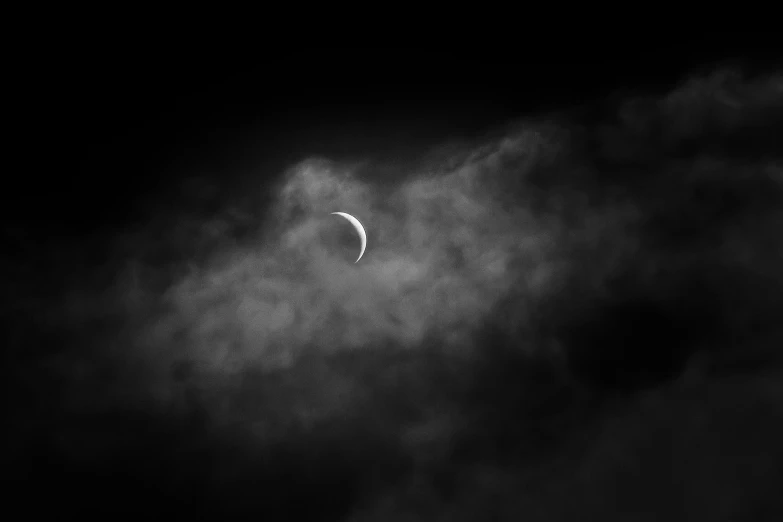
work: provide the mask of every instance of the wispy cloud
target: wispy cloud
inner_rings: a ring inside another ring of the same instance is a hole
[[[504,496],[506,507],[526,514],[560,512],[563,485],[584,493],[573,506],[578,515],[616,505],[615,481],[625,460],[644,452],[655,463],[671,431],[707,429],[663,420],[659,413],[617,414],[596,444],[557,469],[508,471],[491,459],[538,450],[539,437],[560,445],[579,438],[583,424],[605,423],[586,406],[602,391],[590,372],[639,380],[650,367],[674,365],[673,377],[655,377],[656,393],[637,401],[667,411],[681,395],[703,390],[666,382],[683,370],[677,365],[694,351],[706,352],[707,365],[727,367],[744,358],[780,363],[779,318],[783,308],[783,278],[780,268],[783,211],[781,149],[772,136],[780,135],[782,94],[780,77],[749,78],[721,73],[687,82],[670,95],[622,100],[605,113],[524,120],[484,140],[446,144],[394,177],[395,166],[315,157],[290,166],[271,186],[265,206],[258,208],[254,175],[244,177],[230,197],[204,190],[218,200],[209,211],[160,207],[139,231],[114,238],[115,250],[92,287],[69,287],[56,307],[33,302],[24,310],[40,311],[37,323],[83,329],[89,347],[47,358],[47,365],[66,377],[60,398],[66,410],[120,404],[184,416],[188,408],[205,412],[207,424],[261,452],[270,444],[290,444],[298,458],[284,464],[332,478],[333,467],[310,463],[312,445],[330,455],[360,439],[374,448],[360,455],[375,470],[395,467],[371,460],[385,452],[416,463],[369,513],[407,513],[411,491],[431,491],[426,501],[446,513],[465,513],[463,503]],[[357,265],[351,228],[330,212],[347,211],[361,220],[368,233],[367,252]],[[439,499],[432,486],[438,465],[462,477],[451,500]],[[724,398],[707,387],[688,415],[709,403],[708,416],[721,416]],[[722,459],[701,446],[701,437],[680,436],[680,451]],[[467,464],[448,451],[461,443],[480,457]],[[665,426],[666,437],[650,440],[637,434],[646,425]],[[530,484],[541,482],[555,501],[541,500]],[[779,389],[768,385],[769,401],[779,404]],[[610,486],[589,487],[597,474]],[[236,460],[221,465],[242,469]],[[535,356],[555,354],[556,362]],[[603,498],[600,507],[586,496]]]

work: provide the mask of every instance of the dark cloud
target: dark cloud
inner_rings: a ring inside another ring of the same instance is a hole
[[[403,162],[312,158],[297,162],[272,183],[254,187],[252,168],[224,176],[232,191],[194,177],[182,188],[179,207],[154,208],[146,225],[113,238],[114,255],[89,277],[74,282],[55,306],[34,300],[17,307],[70,347],[16,368],[9,383],[28,383],[36,371],[56,390],[57,402],[13,427],[19,440],[31,433],[61,466],[82,469],[85,488],[115,469],[150,480],[170,505],[192,501],[223,513],[269,509],[336,520],[378,520],[384,517],[438,520],[628,518],[620,513],[645,512],[669,519],[753,518],[780,509],[767,486],[783,479],[765,460],[779,458],[781,361],[783,181],[779,144],[783,82],[778,76],[746,77],[733,71],[688,80],[668,96],[613,100],[575,113],[523,121],[483,138],[437,146],[421,159]],[[365,224],[369,244],[362,260],[354,265],[355,250],[330,211],[350,212]],[[119,503],[136,491],[130,483],[106,481]]]

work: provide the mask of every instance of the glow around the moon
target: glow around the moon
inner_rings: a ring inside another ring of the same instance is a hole
[[[360,237],[361,241],[361,247],[359,255],[355,263],[359,261],[363,255],[365,251],[367,239],[365,230],[363,226],[360,221],[353,216],[349,214],[341,212],[333,212],[332,215],[338,215],[345,218],[353,225]]]

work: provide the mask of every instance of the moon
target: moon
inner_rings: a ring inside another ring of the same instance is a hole
[[[360,237],[361,241],[361,249],[358,257],[355,263],[359,261],[363,255],[365,251],[367,239],[366,238],[366,233],[364,228],[360,221],[353,216],[349,214],[341,212],[333,212],[332,215],[338,215],[345,218],[353,225]]]

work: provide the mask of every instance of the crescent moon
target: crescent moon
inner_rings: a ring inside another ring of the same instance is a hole
[[[341,212],[333,212],[332,215],[338,215],[345,218],[353,225],[360,237],[361,241],[361,248],[360,253],[355,263],[359,261],[363,255],[365,251],[367,241],[366,236],[365,230],[360,221],[353,216],[349,214]]]

